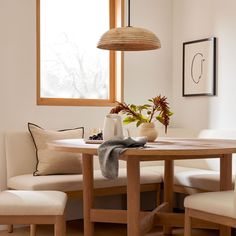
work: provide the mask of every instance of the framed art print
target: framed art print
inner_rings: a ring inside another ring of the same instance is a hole
[[[216,37],[209,38],[193,41],[183,43],[183,96],[212,96],[216,95]]]

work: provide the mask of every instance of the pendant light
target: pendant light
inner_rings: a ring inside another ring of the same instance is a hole
[[[109,50],[122,51],[139,51],[152,50],[159,49],[161,46],[160,41],[156,35],[152,32],[146,29],[137,27],[132,27],[130,24],[130,0],[128,0],[128,26],[124,27],[114,28],[104,33],[100,39],[97,45],[97,48]]]

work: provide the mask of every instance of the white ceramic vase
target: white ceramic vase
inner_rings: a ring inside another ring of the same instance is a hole
[[[139,130],[139,136],[146,136],[149,143],[150,142],[154,142],[158,135],[158,133],[154,124],[155,123],[144,123],[140,125]]]

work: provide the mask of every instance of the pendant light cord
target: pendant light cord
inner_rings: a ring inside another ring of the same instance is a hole
[[[130,0],[128,0],[128,27],[131,27],[130,22]]]

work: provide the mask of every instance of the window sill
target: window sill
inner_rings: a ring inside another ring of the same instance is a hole
[[[76,99],[52,98],[39,98],[37,101],[37,105],[54,106],[105,106],[114,106],[116,105],[115,101],[104,100],[100,99]]]

